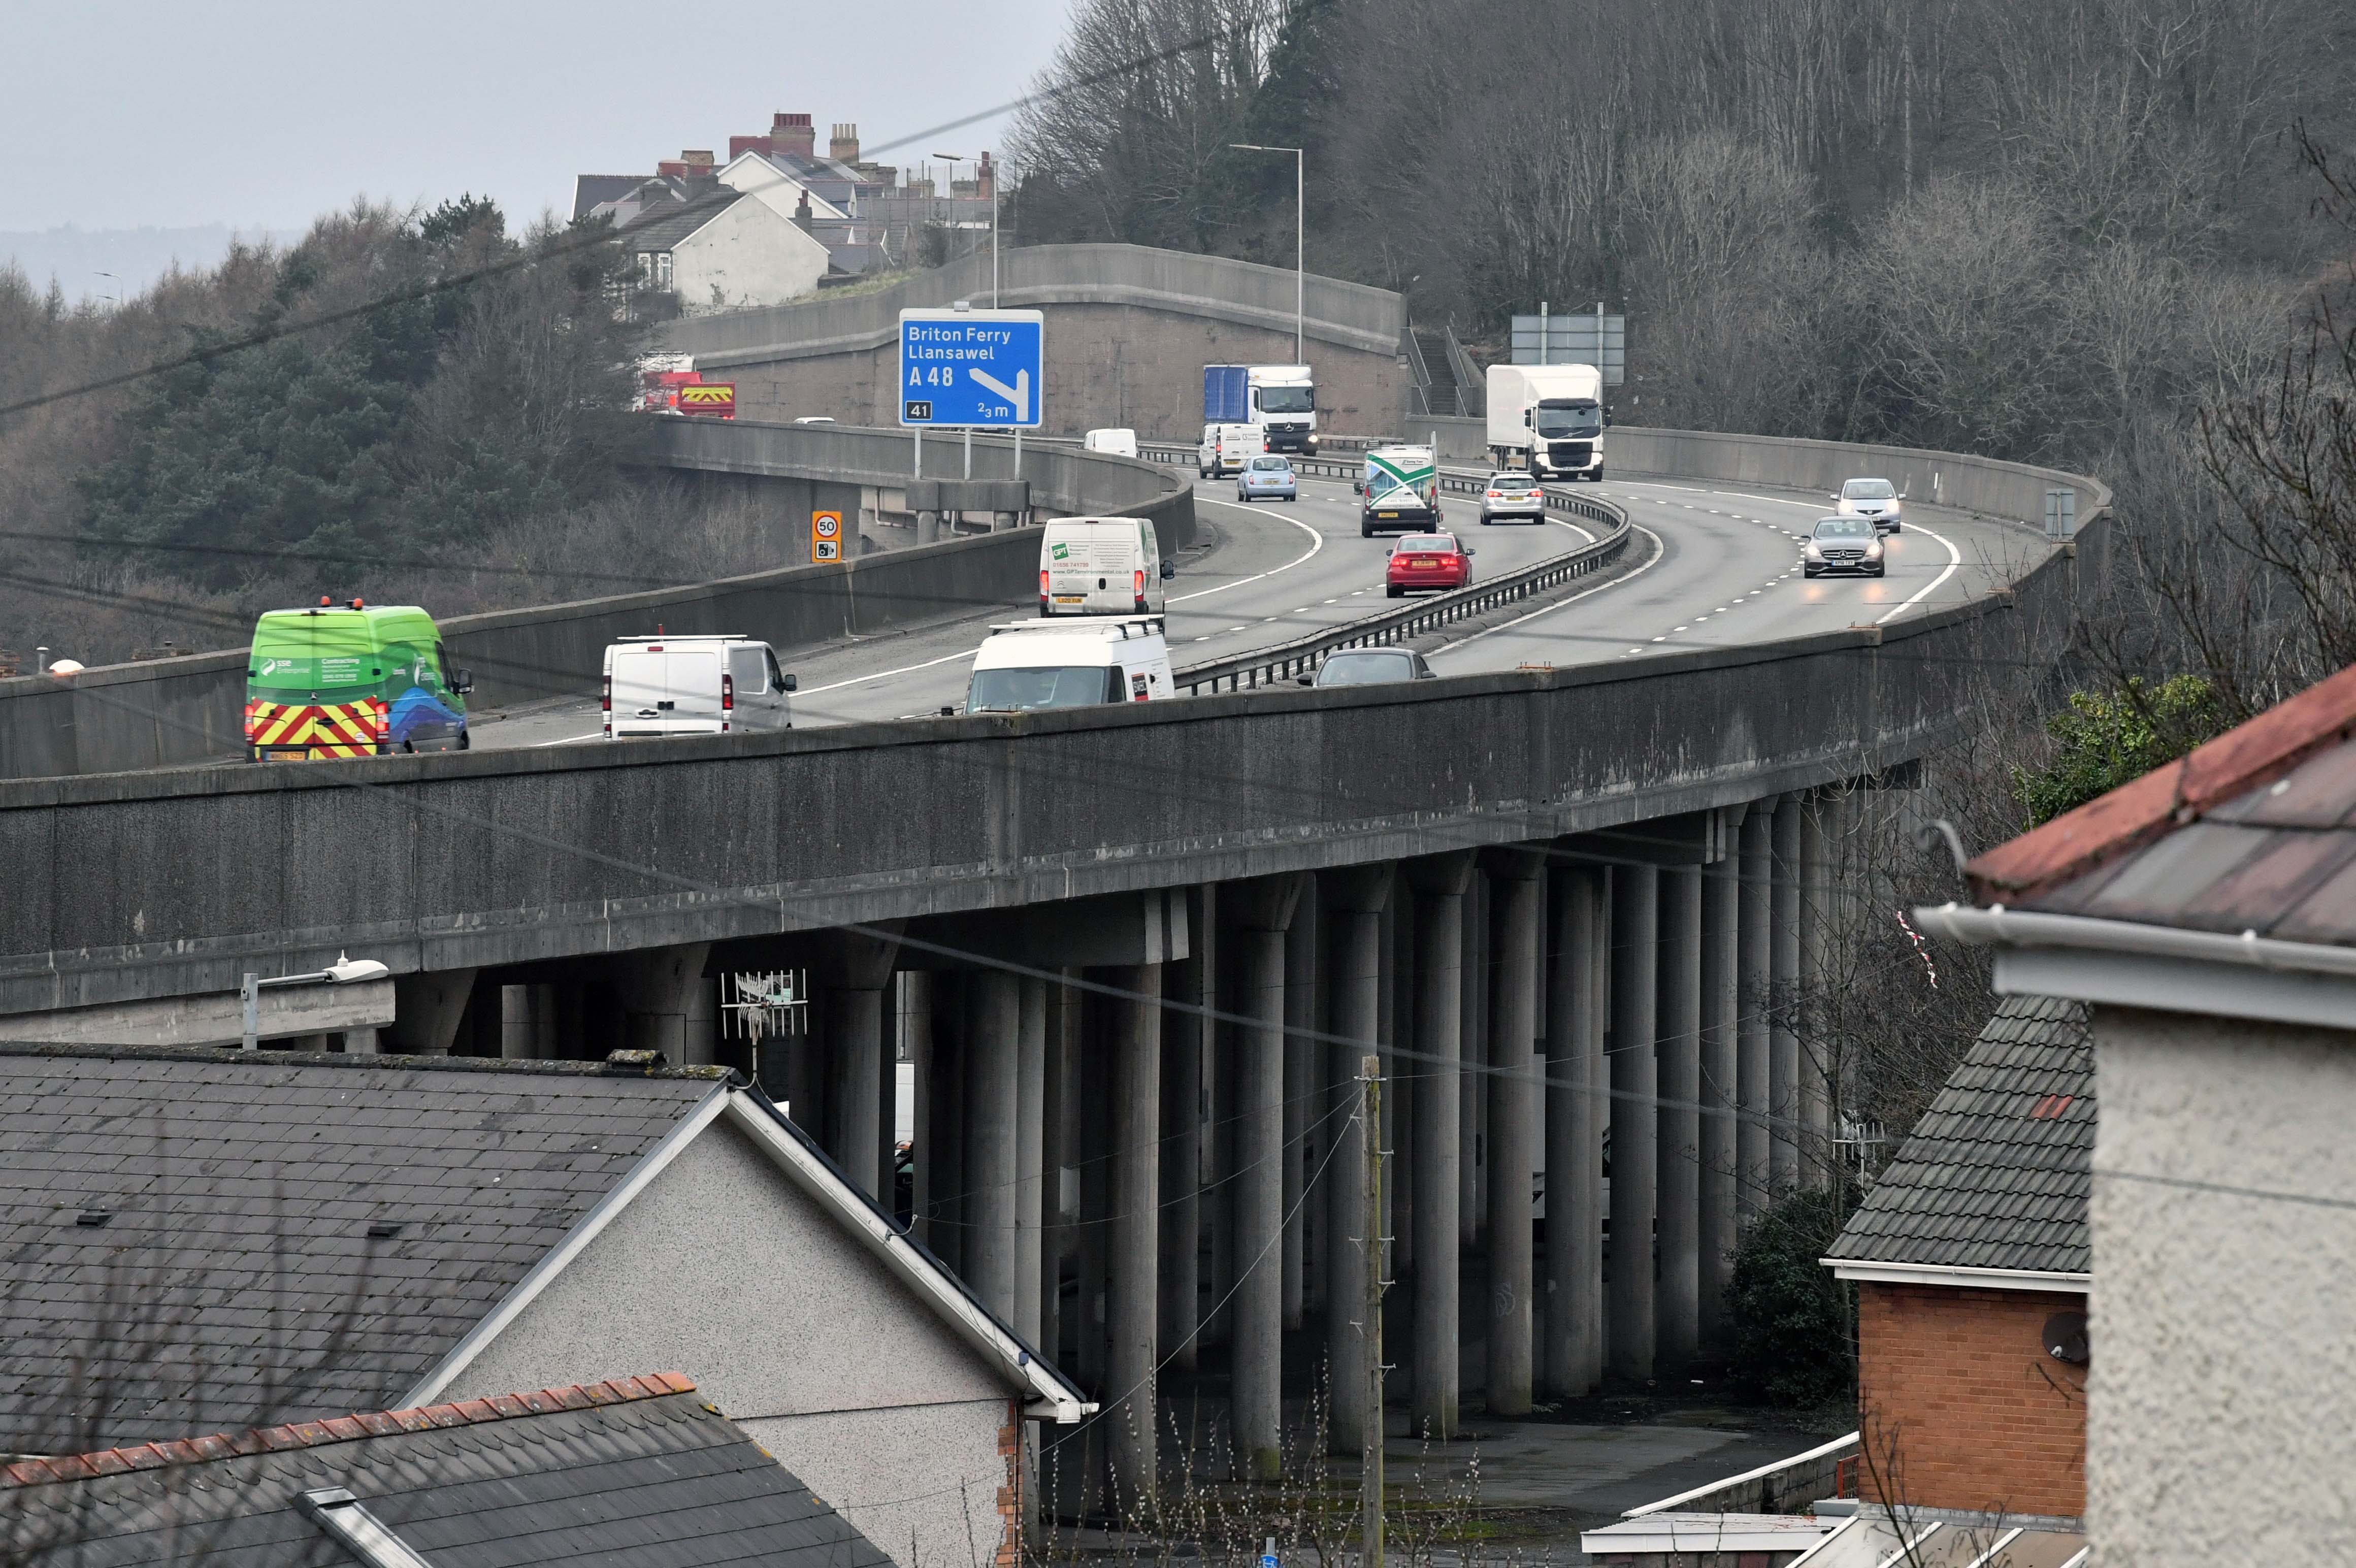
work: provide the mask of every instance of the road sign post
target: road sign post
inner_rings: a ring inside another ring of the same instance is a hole
[[[843,558],[843,521],[841,512],[833,510],[812,510],[810,526],[810,560],[814,563],[840,562]]]
[[[916,429],[945,427],[991,430],[1040,429],[1044,418],[1044,325],[1041,312],[1033,310],[969,310],[928,308],[903,310],[900,315],[899,389],[900,424]]]

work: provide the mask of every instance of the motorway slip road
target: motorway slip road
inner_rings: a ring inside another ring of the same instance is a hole
[[[2048,548],[2030,529],[1910,503],[1907,531],[1890,541],[1887,578],[1803,580],[1798,543],[1829,503],[1795,492],[1719,489],[1697,480],[1608,482],[1599,493],[1627,506],[1639,530],[1626,567],[1602,580],[1578,578],[1544,602],[1522,605],[1419,642],[1442,675],[1537,664],[1566,666],[1774,639],[1890,619],[1959,602],[2015,579]],[[1197,484],[1197,513],[1214,537],[1212,549],[1182,556],[1168,598],[1167,636],[1179,668],[1275,644],[1386,608],[1382,568],[1393,541],[1360,537],[1355,496],[1340,481],[1303,480],[1300,502],[1236,503],[1231,482]],[[991,622],[1028,617],[1029,604],[934,626],[779,654],[801,682],[793,708],[797,727],[922,716],[963,702],[972,656]],[[1496,577],[1586,542],[1587,532],[1568,521],[1479,528],[1472,498],[1447,499],[1447,523],[1476,549],[1475,581]],[[474,745],[481,749],[603,741],[595,694],[477,724]]]

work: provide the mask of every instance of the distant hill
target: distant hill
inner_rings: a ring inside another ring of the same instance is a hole
[[[0,231],[0,266],[13,261],[40,291],[55,277],[70,302],[102,295],[131,298],[169,270],[175,262],[187,270],[213,267],[227,252],[233,237],[285,242],[299,236],[215,224],[193,227],[85,230],[70,225],[42,231]]]

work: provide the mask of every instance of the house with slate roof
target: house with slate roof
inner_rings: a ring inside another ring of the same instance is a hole
[[[22,1568],[145,1568],[202,1563],[213,1568],[516,1568],[594,1560],[607,1568],[719,1568],[750,1561],[788,1568],[883,1568],[890,1560],[679,1374],[669,1373],[420,1408],[362,1414],[11,1464],[0,1468],[0,1558]]]
[[[680,1368],[755,1441],[904,1568],[991,1554],[1016,1529],[1023,1422],[1075,1422],[1095,1407],[846,1179],[766,1098],[723,1069],[0,1043],[0,1454],[65,1455],[626,1378],[649,1365]]]
[[[1965,867],[1973,902],[1916,911],[1928,934],[1993,947],[1998,993],[2065,998],[2085,1007],[2104,1103],[2093,1151],[2089,1214],[2096,1360],[2087,1428],[2087,1521],[2104,1560],[2147,1565],[2356,1562],[2356,668],[2342,671],[2173,763],[1981,855]]]
[[[1993,1512],[2074,1529],[2084,1510],[2087,1366],[2085,1313],[2091,1277],[2087,1205],[2096,1122],[2093,1048],[2082,1004],[2020,995],[2005,999],[1849,1221],[1824,1262],[1858,1289],[1860,1493],[1869,1498],[1977,1518]]]
[[[770,197],[756,197],[708,177],[659,177],[592,209],[592,214],[614,217],[626,252],[645,285],[675,297],[684,314],[773,305],[813,293],[830,264],[827,246]]]

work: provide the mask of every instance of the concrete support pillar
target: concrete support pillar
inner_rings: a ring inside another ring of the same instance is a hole
[[[1202,1155],[1205,1089],[1204,1047],[1211,1026],[1201,1011],[1215,1004],[1215,886],[1204,886],[1189,892],[1190,957],[1165,969],[1168,1001],[1183,1005],[1165,1008],[1162,1051],[1163,1136],[1161,1170],[1162,1213],[1161,1234],[1159,1335],[1170,1369],[1191,1375],[1198,1366],[1199,1258],[1202,1236]]]
[[[1104,978],[1124,993],[1110,1004],[1118,1018],[1113,1065],[1113,1137],[1107,1381],[1111,1397],[1126,1399],[1109,1419],[1107,1445],[1116,1512],[1151,1517],[1158,1497],[1156,1465],[1158,1428],[1157,1352],[1160,1112],[1160,1034],[1162,972],[1160,963],[1106,969]]]
[[[558,1016],[557,986],[544,983],[501,986],[500,1055],[505,1059],[554,1059],[557,1056]]]
[[[1654,1377],[1655,1343],[1654,1233],[1657,1201],[1657,1079],[1655,1057],[1660,874],[1655,867],[1624,864],[1615,867],[1612,877],[1611,1089],[1610,1246],[1608,1259],[1608,1369],[1613,1377],[1640,1384]]]
[[[1740,1118],[1737,1133],[1738,1204],[1740,1218],[1746,1220],[1765,1204],[1768,1189],[1772,1105],[1770,1080],[1773,875],[1772,845],[1775,801],[1753,802],[1742,822],[1740,840],[1739,936],[1737,945],[1737,1092]]]
[[[477,969],[467,968],[394,976],[394,1022],[382,1031],[381,1049],[397,1055],[448,1055],[472,994]]]
[[[1837,804],[1821,796],[1810,800],[1800,814],[1800,960],[1799,1058],[1796,1088],[1801,1184],[1805,1187],[1823,1186],[1831,1167],[1828,1140],[1828,1078],[1832,1066],[1825,1055],[1826,999],[1834,954],[1833,838]]]
[[[1066,992],[1080,1020],[1078,1047],[1080,1208],[1077,1239],[1076,1363],[1082,1381],[1102,1402],[1116,1398],[1120,1390],[1110,1386],[1107,1337],[1113,1199],[1116,1177],[1115,1101],[1115,1056],[1120,1048],[1119,1005],[1115,998],[1073,990]]]
[[[1047,1015],[1044,1035],[1044,1081],[1042,1121],[1044,1211],[1038,1285],[1041,1305],[1040,1349],[1060,1365],[1071,1365],[1063,1351],[1062,1283],[1076,1213],[1066,1210],[1062,1173],[1078,1163],[1077,1142],[1074,1133],[1077,1111],[1076,999],[1060,982],[1043,982]]]
[[[1491,1316],[1488,1327],[1488,1411],[1501,1416],[1525,1416],[1531,1409],[1535,1377],[1533,1182],[1537,1163],[1540,1087],[1536,1030],[1543,931],[1544,855],[1524,852],[1496,852],[1486,856],[1491,910],[1489,1028],[1491,1073],[1486,1079],[1487,1118],[1486,1153]]]
[[[968,975],[939,972],[932,976],[928,1100],[931,1109],[928,1145],[924,1154],[931,1173],[930,1204],[932,1249],[946,1265],[962,1273],[966,1252],[964,1219],[967,1207],[966,1138],[969,1122],[966,1112],[966,1059],[969,1044],[963,1004]]]
[[[1609,972],[1608,875],[1602,868],[1574,865],[1558,870],[1551,886],[1553,946],[1549,973],[1546,1139],[1547,1178],[1546,1326],[1546,1375],[1552,1398],[1583,1397],[1600,1386],[1603,1364],[1601,1136],[1607,1122],[1609,1067],[1602,1050],[1605,992]]]
[[[1415,1098],[1426,1069],[1403,1051],[1414,1050],[1419,977],[1416,899],[1403,872],[1394,869],[1394,894],[1386,914],[1387,974],[1383,993],[1382,1038],[1386,1044],[1384,1072],[1389,1087],[1382,1096],[1383,1145],[1391,1161],[1382,1192],[1386,1207],[1381,1233],[1389,1238],[1392,1279],[1408,1279],[1414,1267],[1413,1167]],[[1412,1326],[1411,1309],[1401,1323],[1396,1305],[1386,1316],[1386,1338]]]
[[[1013,1327],[1031,1346],[1042,1347],[1042,1245],[1048,1183],[1044,1162],[1044,1138],[1047,986],[1042,978],[1020,977],[1016,1071],[1015,1160],[1016,1172],[1015,1215],[1017,1254],[1015,1271]],[[885,1133],[888,1149],[890,1107],[887,1099]]]
[[[980,1299],[1004,1320],[1013,1318],[1020,1257],[1017,1215],[1019,1083],[1020,983],[1017,976],[999,971],[980,971],[966,977],[968,1061],[966,1195],[962,1276]]]
[[[1772,838],[1772,880],[1771,952],[1772,996],[1769,1089],[1772,1122],[1769,1164],[1771,1194],[1779,1198],[1796,1189],[1800,1169],[1799,1122],[1801,959],[1801,802],[1787,795],[1773,812]]]
[[[1223,890],[1238,969],[1237,1012],[1252,1021],[1238,1029],[1237,1058],[1237,1137],[1234,1200],[1237,1279],[1236,1285],[1231,1366],[1231,1409],[1237,1470],[1253,1479],[1274,1479],[1280,1471],[1283,1268],[1285,1090],[1288,936],[1307,877],[1288,875],[1236,885]]]
[[[807,1119],[798,1104],[793,1118],[814,1134],[855,1186],[878,1200],[888,1200],[893,1191],[891,1106],[894,1077],[886,1046],[886,998],[898,950],[897,937],[836,931],[821,943],[812,963],[817,1035],[807,1042],[815,1070],[809,1076],[821,1107]],[[684,1041],[685,1009],[680,1015],[680,1038]],[[700,978],[701,958],[692,966]]]
[[[1700,912],[1699,1120],[1697,1341],[1708,1351],[1722,1350],[1724,1298],[1737,1240],[1737,1067],[1739,854],[1730,854],[1719,863],[1703,867]]]
[[[937,510],[917,510],[916,514],[916,544],[923,545],[938,542],[942,535],[942,513]]]
[[[1472,852],[1459,852],[1409,863],[1408,875],[1419,898],[1417,913],[1418,962],[1414,1074],[1418,1074],[1412,1123],[1412,1217],[1415,1263],[1411,1430],[1443,1442],[1458,1430],[1460,1386],[1460,1251],[1462,1200],[1462,1115],[1463,902],[1472,870]]]
[[[1480,1248],[1485,1228],[1485,1195],[1483,1148],[1486,1101],[1486,1075],[1477,1069],[1489,1063],[1488,1028],[1488,883],[1477,858],[1464,894],[1461,924],[1460,1059],[1474,1069],[1456,1074],[1460,1100],[1458,1126],[1460,1188],[1458,1227],[1460,1249],[1468,1251]]]
[[[901,1036],[913,1067],[914,1092],[912,1140],[912,1174],[909,1228],[916,1240],[937,1251],[929,1205],[937,1183],[934,1168],[934,1112],[932,1088],[935,1069],[932,1046],[932,985],[935,978],[928,972],[908,971],[897,976]]]
[[[1319,950],[1319,925],[1314,878],[1306,878],[1286,932],[1284,943],[1284,1025],[1281,1095],[1283,1133],[1282,1174],[1281,1303],[1283,1329],[1297,1330],[1303,1325],[1309,1208],[1302,1200],[1307,1167],[1305,1141],[1312,1121],[1312,1087],[1315,1080]]]
[[[678,1066],[687,1059],[688,1023],[711,944],[691,943],[671,947],[631,951],[616,956],[604,975],[616,991],[624,1015],[623,1040],[627,1048],[660,1051],[667,1062]]]
[[[345,1054],[380,1054],[380,1030],[374,1027],[366,1027],[339,1032],[337,1047]]]
[[[1683,1377],[1696,1354],[1698,1315],[1699,1129],[1696,1105],[1698,1096],[1702,867],[1680,865],[1660,872],[1659,917],[1659,1011],[1656,1023],[1657,1164],[1657,1219],[1658,1279],[1655,1300],[1655,1374]]]
[[[1323,875],[1319,880],[1320,907],[1328,914],[1329,950],[1322,956],[1331,998],[1331,1035],[1323,1047],[1327,1138],[1332,1146],[1323,1181],[1326,1351],[1326,1386],[1330,1392],[1329,1449],[1348,1455],[1360,1453],[1370,1356],[1380,1355],[1365,1332],[1365,1248],[1378,1244],[1378,1232],[1370,1230],[1365,1200],[1365,1123],[1351,1104],[1360,1095],[1361,1059],[1387,1042],[1382,1035],[1383,928],[1392,884],[1391,867],[1382,865]]]

